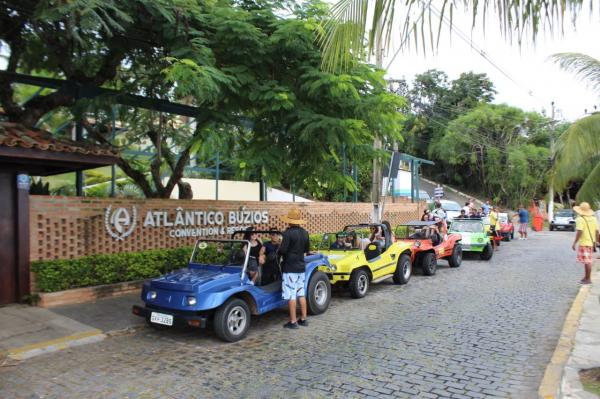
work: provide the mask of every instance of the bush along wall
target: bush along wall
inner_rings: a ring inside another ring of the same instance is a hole
[[[36,275],[36,286],[38,291],[46,293],[85,287],[151,278],[187,266],[193,247],[183,247],[174,249],[154,250],[140,252],[96,255],[88,256],[75,259],[61,259],[37,261],[32,262],[31,269]],[[311,251],[316,251],[322,239],[322,234],[310,234],[310,244]]]
[[[182,247],[177,249],[154,250],[140,252],[96,255],[88,256],[76,259],[33,261],[30,268],[36,275],[36,285],[39,292],[53,292],[70,289],[144,279],[154,277],[187,266],[193,247]]]

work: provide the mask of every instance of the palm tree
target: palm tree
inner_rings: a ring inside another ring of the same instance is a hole
[[[558,141],[555,161],[552,172],[552,183],[555,189],[560,192],[567,188],[570,182],[577,181],[583,181],[577,195],[577,201],[587,201],[593,203],[600,202],[600,112],[596,112],[591,115],[575,121],[561,136]],[[584,54],[576,53],[559,53],[550,57],[563,69],[573,73],[590,87],[600,94],[600,60],[594,58]]]
[[[568,10],[575,18],[586,0],[427,0],[340,0],[332,7],[331,14],[332,18],[325,23],[320,42],[324,52],[323,66],[329,70],[348,67],[354,56],[372,55],[383,47],[388,47],[392,34],[399,29],[400,42],[404,46],[410,45],[411,40],[422,47],[428,42],[435,48],[443,29],[451,29],[453,16],[458,7],[471,13],[474,27],[479,18],[483,19],[492,8],[499,18],[499,27],[504,36],[511,40],[515,38],[520,43],[525,36],[529,35],[534,41],[541,28],[548,27],[553,30],[561,30],[565,14]]]

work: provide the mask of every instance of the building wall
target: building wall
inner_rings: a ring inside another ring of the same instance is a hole
[[[218,185],[218,196],[219,200],[252,201],[258,201],[260,198],[260,183],[256,182],[237,181],[223,180],[219,180]],[[182,178],[182,181],[190,184],[192,189],[194,200],[214,200],[216,197],[216,181],[211,179]],[[179,194],[177,185],[171,193],[171,199],[177,199]]]
[[[307,223],[305,227],[310,233],[333,232],[341,230],[345,225],[369,222],[373,206],[369,203],[336,203],[316,202],[304,203],[243,201],[179,200],[159,199],[141,200],[98,198],[30,196],[30,239],[31,260],[75,258],[94,254],[107,253],[130,252],[161,248],[171,248],[193,244],[200,236],[175,237],[179,233],[190,233],[207,234],[211,237],[229,237],[228,228],[244,228],[250,224],[262,230],[274,227],[283,230],[287,225],[280,219],[293,207],[298,207]],[[386,205],[384,219],[389,220],[393,226],[406,221],[418,219],[424,205],[403,202]],[[229,223],[230,212],[236,217],[245,217],[240,211],[257,218],[258,223]],[[222,212],[225,221],[220,225],[210,218],[209,212],[215,217],[215,212]],[[178,213],[180,223],[188,216],[195,217],[194,223],[186,225],[176,225]],[[198,213],[202,213],[204,219],[198,225]],[[268,212],[268,220],[265,224],[264,212]],[[174,226],[165,226],[165,213],[167,223]]]

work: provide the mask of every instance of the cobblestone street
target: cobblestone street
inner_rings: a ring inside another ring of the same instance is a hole
[[[573,233],[532,233],[531,240],[503,243],[490,262],[481,261],[475,256],[467,256],[460,268],[452,270],[442,261],[435,277],[415,275],[406,286],[394,286],[390,280],[374,286],[364,299],[353,301],[346,292],[335,292],[330,308],[324,315],[310,318],[310,327],[292,331],[281,328],[287,317],[284,310],[254,319],[247,339],[234,344],[220,343],[211,331],[187,330],[155,331],[146,327],[129,334],[113,336],[104,341],[18,362],[6,362],[0,369],[0,398],[154,398],[338,397],[475,398],[534,398],[546,366],[553,353],[566,314],[577,292],[582,270],[570,248]]]

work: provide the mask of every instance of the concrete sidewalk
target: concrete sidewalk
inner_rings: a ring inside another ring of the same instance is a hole
[[[596,261],[594,265],[594,270],[592,279],[593,283],[583,304],[583,309],[574,341],[574,346],[569,358],[565,367],[561,385],[562,397],[572,399],[570,398],[590,399],[599,397],[584,390],[579,377],[579,371],[585,369],[600,367],[600,262]]]
[[[138,293],[118,297],[105,299],[94,302],[57,307],[50,309],[18,304],[0,307],[0,357],[7,357],[17,360],[22,360],[38,355],[70,347],[103,340],[108,333],[134,327],[144,323],[142,319],[131,314],[131,306],[140,302]]]

